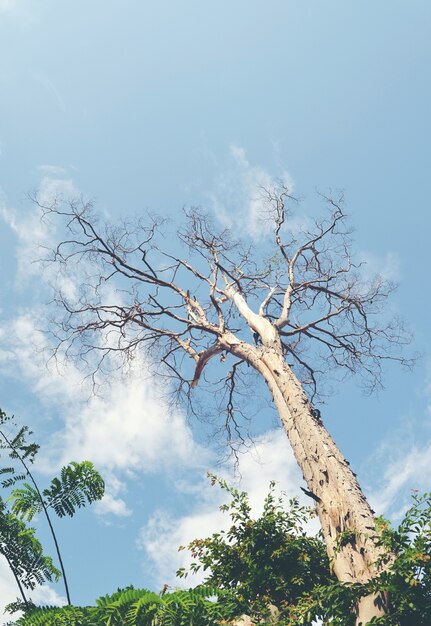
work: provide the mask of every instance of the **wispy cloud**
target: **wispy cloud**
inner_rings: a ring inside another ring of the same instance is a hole
[[[54,176],[61,177],[65,175],[66,175],[67,171],[64,167],[56,165],[48,164],[42,164],[37,167],[37,169],[45,175],[48,176]]]
[[[106,478],[107,489],[105,498],[95,508],[99,515],[129,516],[132,512],[126,502],[125,480],[134,474],[163,473],[175,472],[178,476],[191,467],[203,468],[208,459],[206,451],[196,443],[182,411],[172,407],[165,396],[166,390],[149,372],[144,356],[136,357],[128,372],[123,375],[119,371],[118,376],[97,395],[92,394],[92,381],[84,378],[84,372],[75,364],[62,359],[61,350],[58,358],[45,364],[52,349],[49,336],[39,329],[46,327],[46,308],[42,302],[44,287],[50,287],[54,284],[71,299],[75,299],[83,275],[78,271],[64,275],[33,261],[37,255],[41,256],[40,246],[50,249],[59,238],[55,223],[47,219],[41,220],[37,205],[27,211],[18,212],[3,205],[1,215],[17,237],[18,279],[22,287],[28,289],[28,302],[33,301],[31,307],[16,311],[0,325],[2,340],[0,355],[0,367],[5,374],[12,375],[26,384],[41,402],[61,416],[61,422],[38,458],[37,469],[49,475],[71,460],[90,459]],[[80,196],[71,179],[64,176],[63,168],[55,166],[43,166],[43,174],[38,195],[39,201],[47,206],[59,197],[67,199]],[[121,303],[121,295],[113,290],[110,296]],[[37,283],[38,290],[31,288]]]
[[[0,368],[5,375],[25,381],[34,394],[45,402],[50,402],[62,408],[83,394],[82,375],[74,366],[59,362],[50,367],[46,363],[49,344],[47,336],[39,329],[42,325],[43,307],[34,307],[32,311],[25,310],[17,313],[16,317],[2,322],[0,329],[0,335],[2,339],[2,347],[0,351]]]
[[[177,488],[188,493],[191,503],[195,503],[188,514],[179,518],[174,517],[168,510],[157,510],[141,530],[137,542],[138,547],[144,551],[152,572],[155,584],[160,586],[165,583],[179,584],[174,575],[176,569],[189,565],[190,557],[187,551],[178,552],[178,546],[188,544],[191,540],[208,536],[215,532],[230,526],[230,520],[227,514],[220,512],[219,506],[229,500],[229,496],[216,487],[211,488],[206,477],[201,482],[189,488],[184,484],[178,483]],[[254,452],[240,457],[238,470],[241,476],[239,488],[248,492],[253,515],[259,515],[271,480],[279,479],[278,488],[287,492],[289,497],[298,496],[304,501],[304,497],[299,488],[303,481],[284,431],[276,429],[256,439]],[[234,472],[224,469],[216,473],[231,484],[235,482]],[[202,575],[188,578],[188,584],[195,584],[201,581]]]
[[[182,411],[171,406],[166,398],[158,393],[158,381],[149,375],[145,360],[136,359],[127,375],[116,378],[104,391],[103,395],[91,395],[91,381],[83,381],[83,373],[71,363],[57,362],[46,366],[48,339],[37,327],[43,321],[37,316],[38,311],[24,313],[4,324],[0,329],[3,340],[0,352],[0,368],[5,375],[13,375],[28,386],[39,400],[62,416],[62,424],[52,435],[49,443],[40,453],[37,465],[39,471],[50,474],[71,460],[90,459],[107,478],[107,496],[97,508],[99,514],[128,515],[130,511],[123,498],[119,497],[122,483],[116,482],[119,475],[130,476],[131,472],[146,473],[180,471],[192,467],[203,467],[208,460],[208,453],[196,443]]]
[[[109,474],[107,470],[104,472],[105,486],[105,494],[102,500],[95,503],[94,508],[97,514],[101,516],[112,515],[119,517],[128,517],[132,515],[133,511],[127,505],[124,499],[120,497],[121,493],[126,492],[126,486],[124,482],[119,480],[112,472]]]
[[[372,279],[376,274],[387,280],[396,282],[400,280],[401,276],[401,268],[399,256],[392,252],[387,252],[384,256],[379,256],[373,253],[365,251],[360,254],[361,261],[365,262],[362,268],[362,275],[367,279]]]
[[[431,440],[423,444],[413,443],[406,451],[398,453],[395,458],[391,458],[385,463],[380,483],[370,495],[370,501],[377,512],[385,514],[396,520],[401,516],[411,503],[411,490],[426,491],[430,490],[431,462]],[[388,449],[391,444],[387,444]]]
[[[19,210],[9,207],[4,197],[0,205],[0,218],[11,228],[17,239],[16,253],[17,267],[16,284],[21,287],[27,286],[29,280],[37,276],[45,285],[55,277],[54,271],[43,267],[36,261],[45,255],[41,251],[52,246],[57,240],[57,231],[55,223],[49,219],[41,219],[41,213],[37,206],[32,206]],[[57,175],[53,176],[53,171],[43,176],[40,182],[38,192],[38,199],[41,204],[49,206],[58,198],[66,200],[75,198],[80,195],[72,180],[62,175],[62,168],[55,166],[49,166],[57,169]],[[60,280],[66,280],[62,276]]]
[[[172,465],[190,467],[196,460],[205,458],[204,451],[195,442],[182,412],[171,408],[165,397],[158,392],[161,388],[150,374],[144,358],[136,358],[127,375],[120,376],[104,389],[104,396],[91,396],[91,381],[83,382],[84,373],[73,363],[57,360],[47,367],[46,360],[50,347],[49,337],[40,331],[46,324],[46,307],[37,300],[46,284],[58,283],[70,298],[74,298],[83,274],[58,275],[39,264],[32,263],[40,245],[50,248],[59,236],[54,223],[41,219],[36,206],[23,214],[3,206],[1,213],[4,219],[17,236],[18,276],[22,284],[26,284],[34,301],[29,309],[24,309],[1,323],[0,332],[4,339],[0,353],[0,365],[6,373],[13,361],[15,375],[28,384],[39,400],[57,408],[63,419],[62,427],[53,435],[49,456],[39,460],[39,469],[50,471],[71,460],[90,459],[102,470],[108,468],[113,472],[137,471],[142,472],[169,471]],[[67,199],[79,195],[72,181],[67,178],[49,175],[42,178],[38,197],[41,203],[48,204],[54,201],[59,195]],[[112,484],[112,489],[98,510],[124,515],[128,513],[127,505],[121,502]],[[30,273],[37,277],[38,290],[33,290],[27,279]],[[112,293],[113,297],[120,298],[119,293]]]
[[[191,467],[195,460],[204,458],[204,453],[195,442],[182,412],[171,408],[155,391],[156,381],[141,374],[137,365],[126,378],[113,382],[103,396],[93,396],[75,412],[67,415],[64,429],[53,435],[54,455],[62,464],[71,458],[88,458],[101,467],[108,467],[113,471],[131,471],[154,472],[167,470],[174,465]]]
[[[430,490],[431,462],[431,407],[424,406],[423,412],[416,414],[405,414],[374,450],[367,461],[367,466],[373,468],[368,477],[370,485],[370,501],[378,514],[383,514],[396,521],[401,517],[412,502],[411,497],[412,491],[417,490],[421,493]],[[427,397],[431,397],[431,386],[426,391]]]
[[[66,598],[57,593],[55,590],[48,585],[42,585],[36,588],[28,595],[33,601],[37,605],[60,606],[65,606],[67,603]]]
[[[0,615],[1,625],[11,621],[6,616],[2,618],[2,613],[4,612],[5,606],[19,597],[19,591],[12,573],[5,559],[1,556],[0,563]]]
[[[293,191],[293,182],[287,170],[281,170],[276,178],[264,168],[252,164],[248,159],[244,148],[233,144],[230,150],[230,157],[229,161],[220,174],[215,184],[215,190],[210,195],[210,202],[217,217],[222,223],[229,227],[239,227],[243,232],[247,232],[252,237],[258,239],[267,232],[270,227],[267,214],[268,208],[266,192],[272,190],[281,184]]]

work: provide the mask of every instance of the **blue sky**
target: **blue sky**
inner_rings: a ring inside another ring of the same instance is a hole
[[[204,205],[220,220],[230,216],[236,227],[248,228],[255,187],[284,176],[304,199],[303,210],[310,215],[319,208],[315,190],[345,189],[346,209],[354,226],[355,247],[371,268],[401,284],[389,307],[408,320],[415,337],[412,350],[424,354],[411,375],[393,367],[387,368],[386,389],[377,396],[363,397],[355,379],[340,386],[324,407],[325,423],[353,465],[378,511],[395,516],[403,508],[411,488],[428,489],[431,466],[429,281],[429,211],[431,7],[427,0],[381,2],[240,0],[234,2],[106,0],[63,2],[51,0],[0,0],[0,369],[1,407],[32,425],[44,449],[37,469],[42,483],[65,461],[90,458],[106,476],[109,496],[100,505],[58,525],[75,602],[86,603],[120,585],[132,584],[157,588],[165,582],[174,583],[173,575],[185,553],[176,554],[176,546],[219,527],[218,494],[207,486],[205,471],[216,467],[220,456],[200,427],[177,408],[170,415],[139,366],[129,379],[107,389],[102,397],[90,398],[81,379],[85,373],[70,365],[60,374],[44,367],[47,337],[38,331],[46,324],[49,276],[32,262],[39,254],[36,244],[52,241],[56,233],[40,223],[27,194],[37,188],[48,198],[56,191],[79,193],[94,198],[101,212],[113,218],[149,209],[177,219],[183,206]],[[273,429],[270,416],[256,443],[256,453],[241,456],[242,487],[251,490],[253,502],[258,503],[272,477],[293,494],[298,492],[299,475],[282,432]],[[0,596],[3,603],[17,596],[9,575],[0,563]],[[57,601],[63,593],[60,585],[37,592],[39,602]],[[228,463],[217,470],[225,476],[233,475]]]

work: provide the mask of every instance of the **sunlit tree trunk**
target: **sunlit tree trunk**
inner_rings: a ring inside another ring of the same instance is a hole
[[[298,381],[283,359],[275,353],[268,352],[261,358],[260,369],[272,393],[281,421],[290,441],[296,459],[301,469],[311,497],[316,501],[316,506],[333,571],[341,582],[367,582],[377,573],[373,565],[380,554],[370,536],[374,533],[375,521],[373,513],[348,463],[321,422],[313,413],[310,405]],[[358,624],[366,624],[371,618],[384,615],[384,604],[381,598],[363,598],[358,607]]]
[[[316,415],[300,383],[285,360],[275,334],[270,329],[268,334],[261,328],[264,343],[269,344],[263,347],[259,358],[247,343],[239,342],[231,336],[226,339],[226,347],[234,354],[249,362],[264,378],[271,393],[280,418],[307,486],[308,494],[315,502],[332,568],[339,581],[349,583],[366,583],[377,573],[374,564],[381,554],[372,539],[375,529],[375,517],[352,470],[320,419]],[[364,597],[357,605],[357,625],[365,624],[374,617],[379,617],[385,614],[385,598],[381,595]]]

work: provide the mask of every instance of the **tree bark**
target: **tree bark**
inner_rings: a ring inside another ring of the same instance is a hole
[[[341,582],[352,583],[367,583],[377,572],[374,564],[381,554],[372,539],[375,528],[375,518],[353,472],[320,419],[316,417],[300,383],[286,362],[277,341],[272,337],[272,346],[265,345],[260,352],[260,356],[247,344],[231,336],[226,343],[227,349],[249,362],[264,378],[268,386],[297,461],[301,469],[310,495],[314,500],[334,573]],[[385,614],[385,598],[379,595],[363,597],[357,606],[357,626],[364,625],[374,617],[380,617]],[[345,533],[345,545],[340,545],[340,533]]]

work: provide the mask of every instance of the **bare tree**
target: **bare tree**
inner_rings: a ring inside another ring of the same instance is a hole
[[[349,373],[362,372],[371,388],[381,385],[382,362],[390,358],[408,366],[409,362],[391,351],[409,340],[399,321],[390,319],[382,310],[394,286],[381,278],[366,279],[364,269],[355,263],[351,251],[351,239],[342,208],[342,198],[324,198],[328,206],[325,217],[293,229],[289,207],[296,202],[285,188],[266,191],[265,240],[268,252],[262,259],[256,258],[255,244],[247,245],[227,230],[217,231],[207,215],[198,210],[186,211],[186,227],[177,233],[178,241],[169,240],[164,223],[154,218],[111,226],[99,222],[90,205],[81,200],[42,206],[44,217],[64,218],[69,233],[53,251],[49,261],[67,268],[73,263],[81,264],[82,280],[80,294],[70,300],[60,290],[55,297],[63,312],[56,331],[59,347],[64,347],[67,355],[86,359],[96,353],[99,372],[112,352],[129,359],[143,347],[153,362],[159,365],[159,374],[170,377],[183,399],[190,401],[195,387],[206,378],[211,361],[217,360],[218,394],[225,402],[223,422],[234,446],[235,432],[241,437],[241,419],[235,408],[243,374],[253,370],[265,380],[307,485],[306,492],[314,499],[333,568],[340,581],[364,583],[376,574],[374,563],[380,555],[371,538],[376,522],[352,470],[326,429],[315,406],[321,376],[336,369]],[[385,598],[369,595],[358,604],[358,625],[385,613]]]

